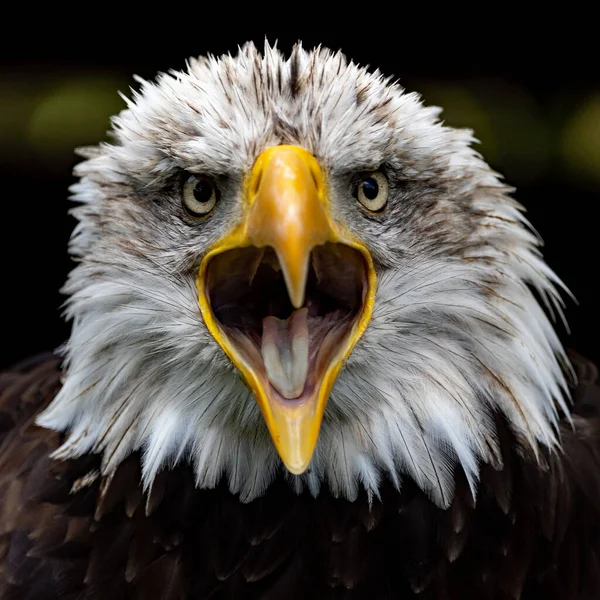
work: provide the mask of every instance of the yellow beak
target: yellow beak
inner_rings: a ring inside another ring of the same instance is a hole
[[[376,277],[370,252],[339,223],[334,221],[329,210],[323,171],[314,157],[303,148],[283,145],[267,149],[257,159],[245,186],[244,212],[241,222],[227,235],[211,247],[201,262],[197,280],[200,309],[208,329],[239,370],[253,392],[261,410],[279,455],[290,472],[299,474],[305,471],[314,452],[326,403],[343,363],[364,331],[371,317],[375,294]],[[240,344],[219,322],[211,307],[209,284],[209,266],[215,257],[231,250],[250,247],[261,248],[270,247],[275,252],[291,304],[297,309],[304,306],[308,273],[313,249],[324,244],[340,244],[358,251],[364,259],[365,280],[361,309],[347,334],[331,352],[331,357],[315,376],[314,386],[299,400],[286,401],[274,391],[262,369],[252,362]]]

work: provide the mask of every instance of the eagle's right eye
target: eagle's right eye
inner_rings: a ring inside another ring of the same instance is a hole
[[[183,185],[183,205],[186,211],[193,217],[202,217],[208,215],[215,206],[219,198],[219,193],[216,185],[213,180],[206,176],[198,175],[190,175]]]

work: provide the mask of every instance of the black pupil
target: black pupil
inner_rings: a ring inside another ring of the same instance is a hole
[[[361,185],[363,193],[366,198],[370,200],[374,200],[378,195],[379,189],[378,185],[375,179],[371,177],[364,179]]]
[[[200,203],[205,203],[210,201],[212,197],[213,193],[213,187],[211,183],[205,180],[197,180],[194,185],[193,193],[196,200]]]

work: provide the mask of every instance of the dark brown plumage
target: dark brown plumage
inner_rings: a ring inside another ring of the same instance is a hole
[[[183,465],[161,473],[148,497],[139,488],[139,456],[135,453],[121,465],[111,481],[97,477],[98,457],[91,455],[65,462],[52,461],[47,455],[61,443],[61,435],[33,425],[34,418],[61,388],[58,360],[48,354],[28,361],[0,375],[0,594],[2,600],[180,599],[230,598],[259,599],[395,599],[399,598],[592,600],[600,597],[600,389],[596,367],[579,356],[572,356],[580,381],[575,390],[574,428],[562,423],[563,454],[543,457],[544,469],[515,453],[515,445],[505,424],[498,422],[505,467],[501,472],[483,464],[478,502],[472,501],[465,478],[457,474],[457,493],[450,510],[438,510],[408,478],[400,495],[390,486],[382,486],[381,497],[370,506],[364,494],[354,504],[322,492],[317,499],[293,493],[285,482],[277,482],[264,497],[243,505],[222,486],[214,490],[195,490],[191,468]]]

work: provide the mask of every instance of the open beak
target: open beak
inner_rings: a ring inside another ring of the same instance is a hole
[[[238,369],[255,396],[281,459],[291,473],[299,474],[305,471],[314,452],[326,403],[341,367],[369,323],[375,298],[376,277],[370,252],[330,215],[323,171],[311,153],[299,147],[282,145],[267,149],[258,157],[246,183],[243,217],[233,230],[211,247],[201,262],[197,280],[200,308],[208,329]]]

